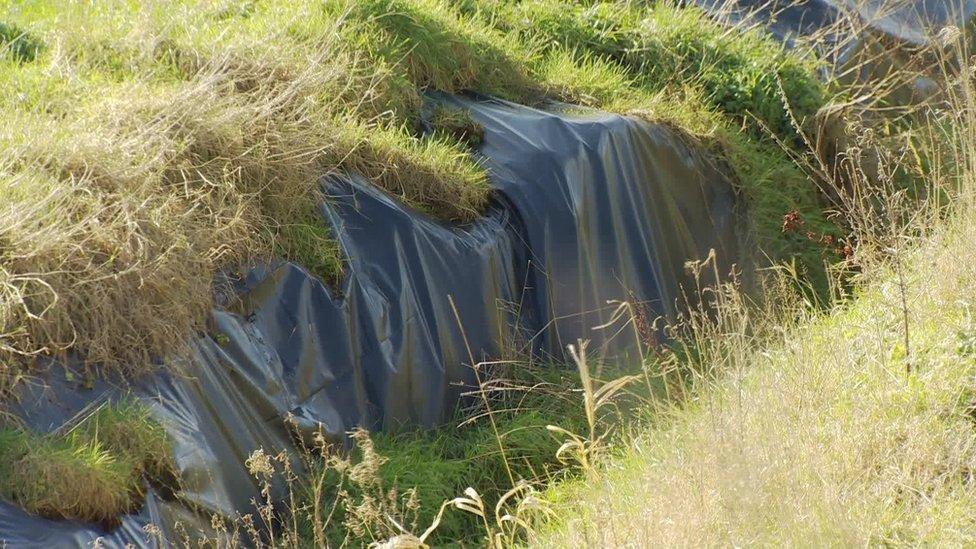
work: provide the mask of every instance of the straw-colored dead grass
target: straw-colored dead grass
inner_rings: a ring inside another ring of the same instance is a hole
[[[566,489],[563,528],[543,541],[543,546],[709,546],[900,545],[965,546],[976,542],[976,523],[971,512],[976,504],[976,427],[970,414],[975,369],[971,343],[976,330],[971,291],[976,283],[976,258],[971,243],[976,234],[969,223],[933,241],[911,259],[912,271],[906,274],[910,350],[906,350],[899,282],[893,273],[858,299],[857,303],[828,317],[797,323],[770,349],[726,353],[727,377],[662,425],[639,437],[599,481]]]
[[[394,129],[374,129],[391,137],[366,139],[367,127],[355,120],[346,95],[368,92],[369,86],[352,59],[323,42],[322,52],[306,57],[300,66],[280,65],[252,51],[246,57],[227,55],[195,63],[193,76],[185,82],[158,84],[139,81],[105,87],[96,101],[80,104],[58,118],[29,111],[0,134],[5,155],[0,164],[0,193],[5,203],[0,215],[0,296],[0,362],[6,366],[0,389],[15,380],[17,360],[76,351],[88,362],[132,372],[144,369],[162,352],[177,350],[188,335],[202,328],[210,303],[214,270],[276,255],[297,259],[331,281],[342,272],[337,247],[311,213],[321,199],[320,177],[338,169],[356,169],[387,190],[446,219],[467,220],[476,215],[487,201],[486,176],[463,157],[438,142],[412,144]]]

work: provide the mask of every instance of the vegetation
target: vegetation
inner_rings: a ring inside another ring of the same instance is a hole
[[[665,411],[668,420],[622,444],[613,465],[600,473],[599,480],[558,487],[552,491],[559,519],[541,532],[541,546],[620,546],[637,539],[652,545],[805,545],[813,540],[823,545],[971,545],[976,539],[976,526],[971,512],[976,502],[972,473],[976,460],[976,427],[972,414],[972,381],[976,366],[971,344],[974,331],[971,291],[975,283],[972,218],[968,204],[952,226],[938,230],[916,249],[903,251],[904,270],[873,268],[854,304],[838,303],[830,314],[822,315],[799,306],[796,317],[782,316],[766,327],[749,328],[776,332],[761,345],[731,324],[711,333],[705,352],[709,367],[724,373],[697,389],[695,399]],[[754,321],[735,315],[745,324]]]
[[[252,516],[238,525],[255,545],[470,544],[619,545],[636,540],[666,544],[797,544],[813,539],[840,544],[973,543],[972,377],[974,328],[968,294],[973,284],[971,178],[970,106],[922,105],[918,118],[935,122],[918,134],[911,120],[889,126],[854,116],[841,136],[828,139],[839,162],[828,167],[817,142],[832,95],[848,93],[819,83],[817,59],[785,51],[757,32],[729,32],[696,10],[659,2],[531,0],[330,0],[312,3],[159,0],[145,5],[120,0],[89,4],[1,1],[5,20],[0,27],[0,115],[11,122],[0,133],[0,285],[0,392],[5,392],[37,356],[73,353],[100,367],[139,372],[204,325],[214,272],[274,255],[297,261],[328,282],[342,274],[341,251],[317,215],[323,175],[350,170],[443,222],[464,223],[476,218],[488,202],[488,176],[472,155],[484,133],[462,110],[424,103],[425,91],[479,92],[531,105],[553,100],[637,116],[674,127],[683,138],[709,149],[738,177],[758,253],[791,263],[759,276],[765,292],[754,302],[734,286],[705,290],[704,306],[670,327],[672,346],[645,348],[638,368],[607,371],[587,362],[582,341],[572,349],[578,380],[552,369],[521,368],[478,388],[479,406],[463,412],[453,428],[429,432],[353,433],[357,449],[348,456],[319,437],[307,443],[303,476],[296,476],[291,455],[254,452],[247,464],[268,487],[282,474],[294,490],[285,513],[270,498],[258,507],[268,532],[258,532]],[[65,434],[37,435],[14,426],[0,430],[0,495],[42,516],[109,522],[141,504],[144,478],[167,485],[174,481],[166,434],[135,404],[104,407]],[[825,199],[844,214],[843,229],[826,220]],[[644,403],[628,416],[620,401],[625,394]],[[927,192],[903,192],[920,172]],[[956,199],[948,225],[939,200]],[[612,427],[625,414],[628,428]]]
[[[370,508],[369,487],[385,493],[394,488],[401,496],[409,489],[415,508],[397,509],[396,517],[401,517],[410,531],[417,532],[433,523],[442,503],[452,499],[470,487],[494,500],[513,486],[513,481],[545,479],[554,481],[564,476],[568,467],[555,456],[562,442],[546,433],[546,426],[557,423],[579,431],[585,423],[584,414],[576,396],[580,386],[571,371],[544,366],[520,365],[523,369],[513,378],[500,378],[484,390],[493,395],[490,411],[479,406],[465,411],[453,422],[456,427],[428,432],[412,430],[389,433],[361,434],[358,450],[351,457],[353,465],[372,460],[378,464],[373,474],[362,480],[351,474],[344,484],[330,483],[329,489],[342,488],[345,492],[336,510],[326,509],[331,518],[324,516],[317,518],[333,545],[381,542],[399,533],[378,508]],[[438,527],[427,540],[432,545],[455,543],[479,544],[484,535],[480,520],[472,514],[451,512],[443,514]]]
[[[814,78],[815,61],[789,55],[756,32],[734,37],[693,9],[638,3],[517,2],[422,0],[333,0],[305,3],[236,1],[210,2],[160,0],[149,3],[2,2],[4,57],[0,58],[0,116],[9,122],[0,133],[0,198],[6,206],[0,221],[0,393],[9,389],[39,356],[76,355],[92,366],[137,373],[158,357],[180,351],[188,337],[202,328],[211,305],[213,273],[277,255],[298,262],[328,282],[339,279],[343,263],[338,247],[315,211],[323,198],[318,181],[329,172],[354,171],[413,206],[445,221],[468,222],[486,207],[489,188],[486,172],[469,156],[481,133],[461,120],[432,120],[435,132],[421,133],[423,93],[433,89],[454,93],[477,91],[525,103],[556,99],[668,123],[729,161],[753,212],[755,244],[771,257],[793,256],[812,276],[822,271],[824,249],[805,239],[781,235],[778,218],[790,210],[802,211],[810,230],[840,236],[823,217],[817,190],[775,142],[792,142],[826,95]]]
[[[766,137],[771,133],[801,143],[795,120],[804,121],[812,118],[825,101],[825,90],[815,74],[816,61],[795,54],[790,55],[756,30],[732,33],[708,20],[701,11],[693,9],[677,10],[667,2],[643,3],[581,2],[532,0],[523,2],[496,3],[482,9],[476,2],[468,2],[468,11],[490,17],[503,30],[516,33],[523,42],[539,52],[563,51],[572,56],[596,59],[623,68],[635,84],[652,92],[667,90],[682,94],[699,94],[706,104],[732,117],[735,122],[752,128],[757,137]]]
[[[606,381],[594,380],[582,343],[571,349],[580,379],[571,391],[577,406],[549,397],[534,403],[531,389],[514,415],[493,414],[480,435],[448,428],[431,433],[354,435],[359,450],[350,458],[326,459],[325,472],[314,472],[300,512],[284,541],[407,547],[453,543],[497,547],[519,545],[555,547],[649,545],[972,545],[976,540],[974,470],[976,454],[972,379],[976,371],[972,290],[976,280],[971,242],[976,238],[973,160],[976,144],[971,68],[951,61],[969,58],[965,43],[952,43],[959,51],[931,50],[943,88],[932,102],[896,107],[876,97],[849,119],[846,135],[830,142],[840,160],[833,166],[807,167],[807,184],[835,184],[829,191],[852,234],[827,274],[829,293],[805,292],[809,280],[788,263],[762,273],[759,299],[742,292],[735,282],[703,291],[704,304],[668,327],[672,345],[644,349],[642,370]],[[774,217],[786,238],[817,243],[829,250],[839,243],[811,229],[805,209]],[[610,431],[616,397],[645,381],[650,395],[621,428]],[[501,19],[505,2],[489,7],[464,1],[463,14]],[[525,455],[505,435],[520,418],[528,418]],[[468,437],[485,437],[479,456],[468,467],[455,459],[471,446]],[[506,399],[493,394],[479,411],[508,408]],[[598,55],[582,54],[593,72],[608,68]],[[870,124],[871,117],[907,113],[903,118]],[[572,63],[577,52],[563,52],[553,63]],[[605,72],[620,79],[634,78],[623,70]],[[911,82],[919,73],[904,73],[897,79]],[[780,147],[801,147],[778,136]],[[344,486],[333,496],[322,486]],[[541,443],[547,434],[559,447]],[[811,153],[798,162],[817,162]],[[745,157],[761,163],[763,154]],[[799,133],[805,147],[815,145]]]
[[[482,143],[484,139],[484,129],[474,120],[467,111],[442,105],[435,105],[429,117],[429,124],[434,132],[448,139],[454,139],[473,149],[477,149]]]
[[[289,482],[291,507],[282,511],[270,497],[260,504],[258,514],[264,523],[284,525],[270,547],[319,546],[361,546],[386,543],[395,538],[404,543],[417,540],[421,530],[428,529],[422,540],[431,546],[483,545],[487,528],[513,542],[521,538],[520,528],[508,528],[489,515],[492,509],[517,493],[519,506],[538,496],[537,487],[574,478],[580,473],[580,459],[595,459],[609,448],[600,442],[579,453],[577,448],[567,449],[565,437],[590,432],[589,413],[593,412],[593,430],[609,432],[621,409],[629,409],[646,396],[635,382],[638,376],[623,376],[609,367],[601,374],[616,381],[604,384],[592,379],[589,391],[573,370],[550,365],[519,363],[506,368],[472,395],[480,403],[460,412],[450,427],[426,431],[411,429],[373,433],[360,430],[351,433],[355,448],[349,453],[318,435],[303,448],[303,474],[295,475],[292,456],[285,452],[270,455],[263,449],[254,452],[247,461],[251,472],[266,488],[282,480]],[[267,544],[261,531],[247,527],[255,517],[240,517],[234,524],[222,525],[216,537],[205,542],[233,539],[237,543]],[[462,493],[473,494],[481,506],[490,511],[484,517],[450,507]],[[588,407],[579,399],[582,394],[599,395],[601,405]]]
[[[24,31],[17,27],[0,22],[0,44],[3,48],[5,56],[16,62],[30,62],[34,60],[43,48],[43,44]]]
[[[0,497],[15,503],[27,511],[47,518],[79,520],[114,525],[123,514],[139,509],[145,494],[144,482],[148,480],[165,488],[174,488],[176,481],[170,440],[164,429],[150,418],[147,410],[138,404],[125,401],[116,404],[106,404],[91,413],[63,434],[40,435],[16,426],[0,427]]]

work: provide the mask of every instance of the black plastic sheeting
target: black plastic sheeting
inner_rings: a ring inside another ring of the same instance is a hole
[[[730,15],[734,20],[751,19],[761,21],[772,33],[788,43],[797,36],[806,37],[830,28],[838,22],[853,18],[861,21],[877,32],[902,42],[919,46],[927,44],[947,25],[964,25],[976,14],[976,0],[690,0],[708,11]],[[846,36],[835,36],[835,40],[845,40]]]
[[[130,394],[144,401],[172,436],[183,485],[177,499],[165,500],[152,490],[142,511],[123,518],[121,527],[105,532],[95,525],[33,518],[11,504],[0,503],[0,538],[9,547],[85,547],[99,539],[107,547],[179,544],[178,522],[191,532],[208,529],[212,514],[228,517],[248,510],[260,491],[245,466],[245,459],[258,447],[274,451],[295,447],[284,417],[293,415],[302,430],[321,424],[331,439],[341,441],[356,425],[379,429],[402,423],[430,426],[449,419],[473,379],[466,342],[477,360],[507,357],[513,348],[544,357],[562,358],[564,345],[578,338],[592,339],[608,356],[619,356],[634,344],[629,330],[616,337],[591,329],[610,319],[616,300],[643,301],[652,316],[673,313],[688,275],[685,261],[704,258],[715,249],[723,272],[737,256],[735,194],[719,168],[672,130],[617,116],[595,113],[546,112],[488,99],[432,98],[469,110],[486,131],[481,151],[497,191],[490,212],[469,226],[446,226],[410,209],[355,177],[332,177],[323,182],[330,199],[320,210],[342,243],[349,273],[336,293],[292,263],[258,267],[233,282],[240,297],[232,307],[215,309],[210,334],[193,341],[191,356],[131,385],[99,381],[92,390],[66,383],[60,366],[52,365],[45,386],[26,387],[15,412],[35,429],[49,432],[94,403]],[[149,523],[159,527],[161,537],[149,538],[144,529]],[[447,296],[457,303],[457,320]]]

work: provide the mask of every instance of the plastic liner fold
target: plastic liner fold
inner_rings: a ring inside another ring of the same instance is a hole
[[[232,281],[239,298],[213,311],[211,331],[192,342],[190,354],[131,384],[101,380],[86,390],[65,381],[61,366],[52,364],[44,385],[26,386],[13,411],[35,430],[52,431],[92,404],[132,395],[146,403],[171,435],[183,485],[176,499],[166,500],[151,490],[142,511],[122,518],[122,526],[107,532],[95,525],[33,518],[12,504],[0,502],[0,539],[9,547],[88,547],[98,539],[103,547],[180,545],[185,532],[208,532],[212,514],[227,517],[250,512],[260,491],[244,462],[259,447],[273,452],[296,447],[285,417],[310,433],[319,423],[336,443],[357,425],[379,430],[401,424],[432,426],[449,419],[474,379],[471,362],[502,358],[516,351],[561,361],[565,344],[587,338],[608,358],[623,358],[634,343],[631,330],[612,338],[614,331],[591,329],[610,320],[619,300],[639,303],[649,317],[672,314],[683,300],[682,285],[692,281],[685,262],[712,257],[721,273],[738,259],[734,189],[718,165],[673,130],[609,114],[538,110],[489,99],[433,95],[430,100],[466,109],[486,132],[480,153],[496,190],[487,215],[466,226],[447,226],[407,207],[354,175],[329,177],[322,182],[329,197],[320,210],[348,258],[346,279],[332,290],[293,263],[258,266]]]
[[[920,46],[930,43],[946,25],[961,26],[970,21],[976,13],[976,0],[730,0],[690,0],[695,4],[710,12],[723,17],[730,17],[733,22],[749,20],[762,22],[776,36],[788,42],[797,37],[806,37],[831,28],[839,23],[855,19],[860,21],[873,31],[904,43]],[[834,36],[835,39],[849,38]]]

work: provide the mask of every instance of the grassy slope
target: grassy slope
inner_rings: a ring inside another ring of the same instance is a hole
[[[560,487],[553,492],[561,518],[538,542],[547,546],[619,546],[631,543],[650,546],[797,545],[819,544],[845,546],[884,545],[971,545],[976,542],[976,487],[971,480],[976,461],[976,426],[973,414],[973,380],[976,373],[976,321],[972,309],[976,276],[975,225],[971,210],[903,256],[903,284],[891,269],[871,269],[863,290],[852,303],[839,305],[827,315],[806,314],[802,320],[787,321],[773,343],[756,348],[740,335],[716,343],[716,364],[726,375],[653,429],[636,437],[598,480]]]
[[[274,255],[296,260],[327,280],[341,274],[340,250],[311,211],[319,196],[317,177],[334,170],[359,170],[377,185],[444,220],[471,220],[487,201],[486,175],[469,156],[468,144],[440,131],[426,138],[415,133],[423,90],[476,90],[527,103],[550,97],[620,112],[629,112],[676,126],[728,157],[753,205],[757,244],[773,257],[796,254],[811,272],[820,268],[820,251],[806,240],[780,237],[777,220],[790,208],[805,212],[812,230],[827,232],[813,188],[773,145],[761,142],[765,127],[792,140],[778,88],[780,80],[799,115],[807,114],[820,100],[809,63],[785,56],[776,46],[753,35],[730,35],[692,10],[603,3],[392,0],[306,2],[130,2],[115,0],[92,5],[80,2],[1,2],[0,115],[7,122],[0,134],[0,197],[5,205],[0,220],[0,392],[30,372],[22,367],[37,355],[76,352],[90,363],[137,372],[202,328],[210,303],[212,273]]]

